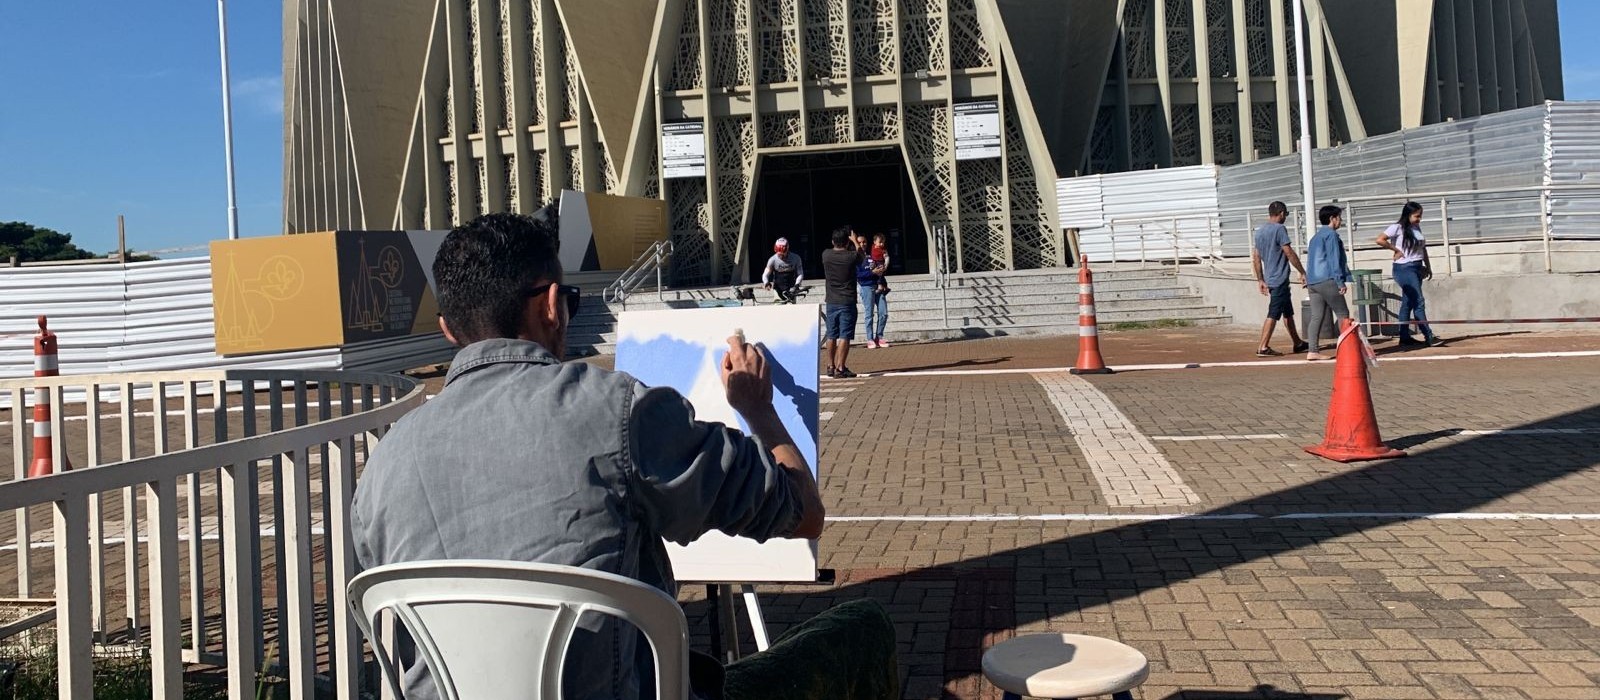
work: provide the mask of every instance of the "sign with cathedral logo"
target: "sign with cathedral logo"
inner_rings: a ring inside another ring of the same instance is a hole
[[[447,231],[336,231],[326,232],[212,242],[211,247],[213,294],[217,353],[226,356],[330,347],[437,331],[437,303],[430,267]]]
[[[429,280],[432,260],[443,237],[441,231],[435,240],[423,241],[430,269],[423,269],[412,233],[401,231],[344,231],[336,236],[337,259],[344,342],[349,343],[403,336],[437,330],[437,302]],[[415,232],[427,238],[431,232]]]

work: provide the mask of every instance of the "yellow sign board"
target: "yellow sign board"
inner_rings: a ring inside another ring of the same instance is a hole
[[[336,231],[261,238],[215,241],[211,245],[213,295],[216,329],[216,353],[226,356],[330,347],[365,341],[437,331],[437,301],[431,284],[431,263],[445,232],[413,231]]]

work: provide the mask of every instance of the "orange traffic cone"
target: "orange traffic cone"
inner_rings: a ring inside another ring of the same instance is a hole
[[[39,387],[34,390],[33,441],[33,457],[27,474],[29,478],[47,476],[58,471],[67,471],[72,468],[64,452],[61,465],[56,465],[53,458],[55,437],[52,427],[52,390],[47,387]],[[57,336],[48,330],[46,317],[42,315],[38,317],[39,333],[34,339],[35,365],[34,377],[51,377],[59,375]]]
[[[1079,330],[1079,352],[1076,364],[1070,371],[1071,374],[1109,374],[1113,371],[1105,365],[1098,346],[1097,325],[1095,313],[1092,273],[1089,268],[1087,254],[1080,257],[1079,288],[1080,295],[1079,304],[1080,317]]]
[[[1333,389],[1325,430],[1325,438],[1322,444],[1303,448],[1308,452],[1333,461],[1348,462],[1403,457],[1406,453],[1389,447],[1382,442],[1371,397],[1365,351],[1361,339],[1352,331],[1352,322],[1347,318],[1341,321],[1341,333],[1338,345]]]

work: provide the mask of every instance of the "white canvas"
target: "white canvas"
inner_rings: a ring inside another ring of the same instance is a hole
[[[718,368],[727,349],[727,338],[741,328],[748,342],[763,344],[773,364],[775,408],[819,481],[818,444],[819,307],[813,304],[772,307],[733,307],[625,312],[619,316],[616,367],[648,385],[674,387],[691,401],[698,419],[749,428],[726,401]],[[789,539],[760,543],[713,532],[684,547],[667,543],[676,579],[683,582],[808,582],[816,579],[816,541]]]

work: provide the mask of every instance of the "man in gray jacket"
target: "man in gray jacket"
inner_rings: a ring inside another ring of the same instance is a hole
[[[443,332],[459,349],[440,394],[399,421],[372,453],[357,486],[352,521],[357,559],[363,567],[432,559],[498,559],[579,566],[628,576],[676,594],[676,588],[662,538],[685,544],[712,530],[762,541],[776,537],[818,538],[823,528],[824,509],[812,474],[773,407],[770,369],[761,350],[733,337],[721,371],[730,404],[745,418],[754,436],[720,424],[697,421],[688,400],[672,389],[646,387],[632,377],[581,363],[563,364],[567,326],[578,307],[579,290],[562,283],[555,217],[545,212],[540,219],[508,214],[488,214],[450,232],[432,264]],[[566,660],[563,697],[571,699],[652,697],[653,657],[636,630],[599,615],[581,622]],[[892,627],[880,606],[858,603],[820,616],[803,637],[851,650],[854,667],[818,669],[846,684],[825,689],[836,697],[899,697]],[[727,687],[764,689],[771,666],[752,656],[748,674],[743,661],[726,669]],[[691,674],[700,697],[724,697],[722,670],[701,660]],[[412,662],[405,673],[408,698],[437,697],[427,670]],[[782,641],[767,654],[793,654],[802,671],[816,649],[784,650]],[[886,629],[886,641],[862,646],[862,627]]]

